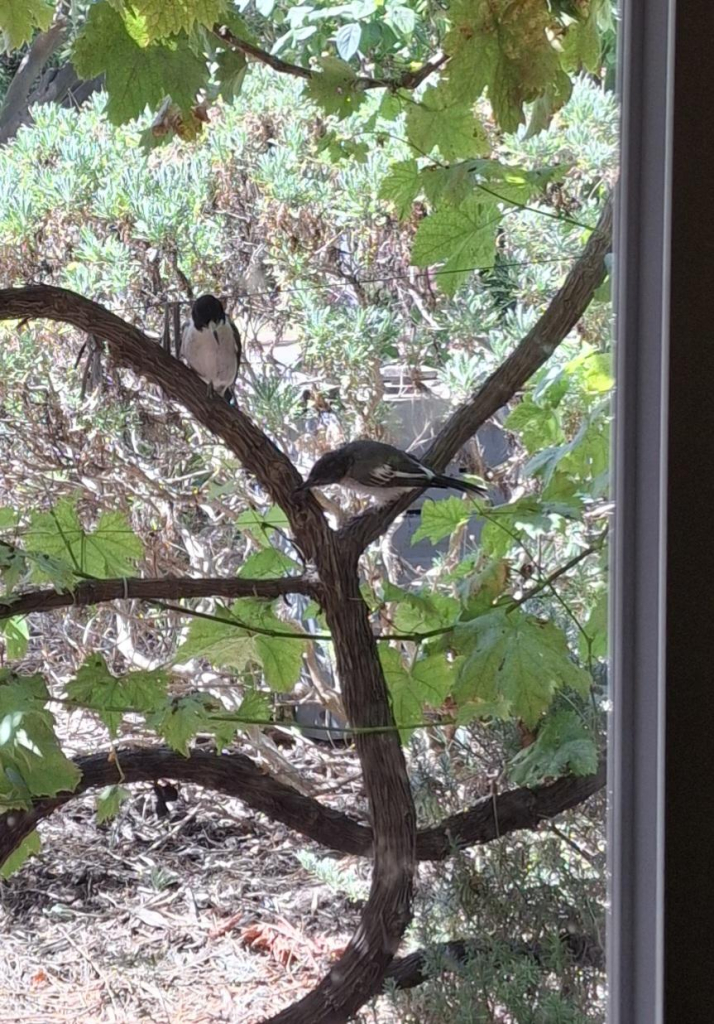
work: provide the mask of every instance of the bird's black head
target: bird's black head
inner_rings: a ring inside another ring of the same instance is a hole
[[[341,449],[337,450],[325,453],[313,466],[307,479],[297,490],[302,491],[308,490],[314,487],[320,487],[339,482],[348,472],[351,462],[350,456]]]
[[[193,323],[197,330],[201,330],[210,323],[221,323],[225,321],[226,316],[224,308],[219,299],[212,295],[206,294],[196,299],[192,306],[191,315]]]

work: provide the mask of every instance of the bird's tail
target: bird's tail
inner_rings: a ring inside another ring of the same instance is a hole
[[[442,475],[436,475],[431,482],[431,486],[455,489],[464,492],[470,492],[478,495],[484,497],[488,495],[488,491],[481,486],[464,481],[453,477]]]

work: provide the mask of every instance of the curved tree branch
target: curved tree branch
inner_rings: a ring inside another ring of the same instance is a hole
[[[9,600],[6,596],[0,599],[0,620],[36,612],[44,612],[64,607],[77,607],[117,600],[135,599],[148,601],[221,596],[229,598],[251,597],[271,599],[290,594],[318,595],[320,590],[317,580],[303,576],[274,579],[257,579],[222,577],[123,578],[83,581],[73,591],[60,593],[53,587],[18,593]]]
[[[309,80],[319,73],[308,68],[288,62],[237,36],[226,26],[214,25],[213,34],[233,49],[248,56],[280,73]],[[392,91],[415,88],[448,60],[448,55],[438,55],[415,70],[406,71],[400,76],[394,79],[380,79],[368,76],[357,76],[354,80],[355,86],[363,91],[378,88],[386,88]]]
[[[138,329],[95,302],[69,290],[43,285],[33,285],[22,288],[0,290],[0,319],[50,319],[70,324],[79,330],[104,339],[116,364],[130,368],[161,387],[167,396],[185,407],[232,451],[287,514],[296,537],[307,557],[313,559],[330,531],[316,501],[293,493],[302,480],[290,460],[242,410],[233,408],[216,396],[206,394],[206,386],[194,372],[167,353]]]
[[[73,759],[82,774],[77,790],[37,800],[30,811],[12,811],[0,816],[0,864],[9,856],[25,836],[56,810],[86,792],[121,783],[151,782],[164,778],[195,784],[238,798],[253,809],[334,851],[350,855],[372,856],[373,831],[348,815],[325,806],[318,801],[273,778],[247,756],[240,754],[217,754],[196,749],[187,758],[168,748],[140,748],[119,750],[116,760],[110,760],[107,751]],[[537,828],[540,822],[550,819],[582,803],[605,786],[605,761],[593,776],[563,778],[554,782],[530,788],[521,788],[483,798],[468,810],[448,817],[440,825],[417,832],[416,853],[419,860],[447,860],[457,849],[490,842],[514,831]]]
[[[357,548],[339,542],[312,496],[294,493],[302,479],[286,455],[240,410],[207,393],[199,377],[152,342],[138,329],[90,300],[64,289],[36,285],[0,291],[0,319],[43,318],[63,321],[105,340],[114,359],[160,386],[169,397],[182,404],[231,449],[285,511],[303,554],[315,563],[323,588],[323,606],[332,637],[347,716],[356,730],[382,728],[386,731],[358,733],[356,741],[374,828],[374,866],[370,896],[364,908],[361,923],[342,958],[313,991],[272,1019],[277,1024],[342,1024],[375,992],[410,920],[415,853],[415,813],[403,753],[395,727],[387,687],[360,587]]]
[[[512,398],[550,357],[581,318],[607,273],[604,258],[612,249],[612,195],[606,200],[597,225],[586,244],[582,255],[569,272],[564,283],[540,318],[514,350],[469,400],[462,404],[445,423],[430,448],[421,458],[436,470],[443,470],[462,445],[492,416]],[[400,513],[410,505],[419,492],[414,491],[387,505],[370,509],[346,523],[338,533],[345,543],[357,544],[362,551],[381,535]]]

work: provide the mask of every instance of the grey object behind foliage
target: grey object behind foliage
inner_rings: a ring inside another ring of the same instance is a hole
[[[436,435],[440,425],[451,412],[452,402],[433,394],[412,391],[396,396],[385,393],[385,403],[391,408],[387,420],[390,442],[405,450],[413,450],[416,455],[426,448]],[[392,547],[395,553],[416,569],[427,569],[438,553],[445,553],[449,547],[448,538],[435,545],[424,539],[412,546],[412,538],[420,523],[419,510],[426,499],[440,501],[452,496],[442,490],[430,489],[417,499],[402,519],[392,537]],[[478,431],[477,438],[486,468],[496,468],[510,456],[508,435],[497,422],[490,422]],[[463,546],[477,544],[483,525],[483,521],[474,520],[470,523]],[[463,461],[457,456],[444,471],[448,475],[459,476]],[[503,500],[497,487],[489,486],[490,498],[493,504],[500,504]],[[503,420],[508,410],[501,409],[497,418]],[[414,446],[415,439],[419,439],[419,446]]]

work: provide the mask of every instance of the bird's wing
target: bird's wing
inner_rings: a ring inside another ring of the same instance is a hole
[[[241,345],[241,337],[238,329],[232,319],[228,318],[229,323],[232,331],[238,363],[240,363],[241,353],[242,350]]]
[[[428,483],[434,476],[431,470],[423,466],[415,459],[405,453],[397,452],[383,462],[370,467],[363,482],[369,486],[382,487],[417,487]]]
[[[195,332],[194,330],[192,321],[190,319],[183,322],[181,326],[181,337],[180,354],[181,358],[186,358],[188,346]]]

